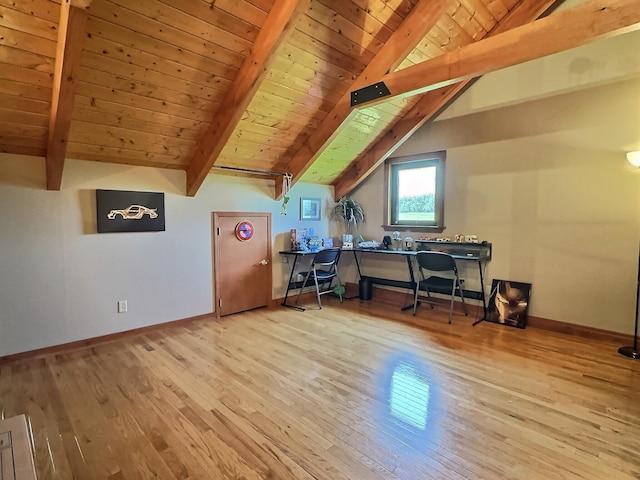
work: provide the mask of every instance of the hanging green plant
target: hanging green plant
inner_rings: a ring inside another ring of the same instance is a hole
[[[282,203],[280,215],[287,215],[287,205],[290,199],[290,197],[285,195],[283,198]]]
[[[344,196],[340,198],[332,210],[331,217],[333,219],[341,219],[344,223],[347,234],[352,234],[354,230],[357,230],[366,220],[363,208],[358,202],[349,197]]]

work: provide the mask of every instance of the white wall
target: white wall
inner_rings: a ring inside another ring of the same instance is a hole
[[[447,149],[445,236],[453,237],[457,233],[474,234],[494,244],[493,259],[488,266],[488,277],[533,283],[530,315],[624,333],[633,331],[640,234],[640,173],[626,163],[625,152],[640,149],[640,47],[640,31],[487,75],[478,81],[435,121],[425,126],[394,154],[398,156]],[[381,167],[352,194],[359,201],[366,205],[369,216],[365,236],[381,240],[382,206],[383,172]],[[403,232],[419,238],[419,233]],[[473,272],[464,274],[474,280]]]
[[[212,252],[212,211],[255,211],[272,213],[274,280],[274,298],[283,296],[287,265],[281,263],[279,251],[288,248],[289,228],[313,226],[317,235],[326,236],[329,232],[329,223],[325,214],[320,222],[302,222],[298,221],[300,196],[322,198],[324,215],[332,201],[333,189],[325,186],[304,184],[294,185],[286,216],[280,215],[281,203],[274,200],[273,180],[249,179],[220,175],[210,175],[194,198],[184,196],[185,172],[67,160],[65,167],[61,192],[46,192],[44,182],[44,160],[35,158],[0,154],[0,356],[26,351],[209,313],[214,310]],[[96,188],[165,192],[166,232],[96,234],[95,192]],[[128,300],[128,313],[117,314],[116,301]]]

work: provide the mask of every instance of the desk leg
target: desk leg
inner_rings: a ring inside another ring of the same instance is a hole
[[[360,280],[362,278],[360,265],[358,259],[357,252],[354,250],[352,250],[353,252],[356,265],[358,274],[358,280]]]
[[[287,303],[287,299],[290,292],[298,256],[294,254],[294,261],[291,267],[290,275],[289,277],[286,291],[285,296],[281,305],[284,306],[295,309],[299,311],[305,311],[305,308],[296,305],[292,305]]]
[[[412,293],[415,294],[416,283],[414,271],[413,266],[413,257],[407,255],[406,258],[408,266],[409,273],[411,286],[412,286]],[[414,306],[412,302],[411,304],[401,307],[401,311],[405,311],[411,309],[413,309]]]
[[[483,317],[475,321],[472,326],[476,325],[487,319],[487,306],[485,294],[484,283],[484,278],[483,274],[482,261],[479,260],[478,263],[479,269],[479,273],[481,285],[481,290],[480,288],[482,302],[483,306]]]

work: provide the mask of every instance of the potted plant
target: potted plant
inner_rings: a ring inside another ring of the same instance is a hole
[[[331,219],[341,219],[344,223],[347,234],[352,234],[354,230],[357,230],[361,225],[365,223],[365,214],[362,206],[356,201],[351,198],[352,197],[342,196],[333,208],[331,214]]]

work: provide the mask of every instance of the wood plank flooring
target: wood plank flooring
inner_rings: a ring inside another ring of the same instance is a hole
[[[400,480],[445,479],[640,479],[640,362],[617,355],[618,345],[581,339],[532,328],[522,330],[486,323],[471,328],[472,317],[457,315],[448,326],[446,309],[420,307],[417,318],[393,305],[355,300],[343,302],[324,297],[322,310],[261,309],[231,316],[176,324],[129,336],[89,348],[0,364],[0,414],[3,418],[25,413],[33,430],[36,468],[40,479],[246,479]]]

